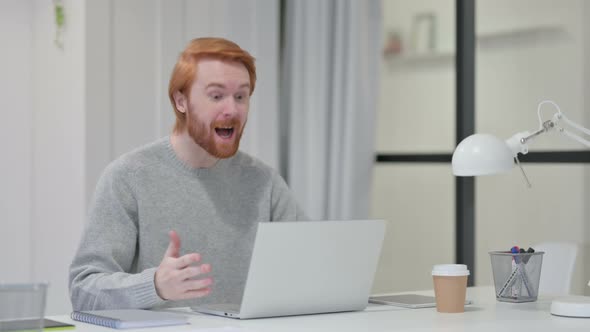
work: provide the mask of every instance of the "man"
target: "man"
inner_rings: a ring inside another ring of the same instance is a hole
[[[70,268],[70,295],[74,310],[184,306],[210,302],[240,302],[243,291],[258,221],[300,220],[305,218],[279,174],[254,158],[238,151],[239,143],[248,115],[250,97],[254,90],[256,79],[254,58],[233,42],[216,38],[201,38],[191,41],[179,58],[170,78],[169,96],[176,115],[176,123],[172,135],[121,156],[108,166],[98,183],[80,245]]]

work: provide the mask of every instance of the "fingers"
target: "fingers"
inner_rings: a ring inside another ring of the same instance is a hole
[[[170,242],[164,255],[164,258],[170,257],[173,258],[178,258],[175,262],[174,266],[179,269],[181,269],[196,262],[200,261],[200,254],[188,254],[179,258],[180,253],[180,239],[177,233],[172,229],[169,233]]]
[[[199,276],[199,275],[211,272],[211,266],[208,264],[203,264],[199,266],[193,266],[187,267],[184,269],[180,270],[181,273],[180,278],[183,280],[190,279]]]
[[[179,257],[180,247],[180,239],[177,233],[173,230],[172,229],[169,233],[170,242],[168,247],[165,253],[164,257],[172,257],[176,258]]]
[[[201,279],[192,279],[195,277],[211,271],[211,266],[207,263],[200,266],[190,266],[183,269],[168,269],[159,267],[155,275],[155,284],[157,293],[163,300],[174,300],[198,297],[208,295],[210,291],[210,287],[213,283],[213,279],[209,277]]]
[[[211,290],[210,288],[204,288],[206,289],[194,290],[188,291],[180,295],[178,299],[189,299],[198,298],[206,296],[210,294]]]
[[[213,282],[212,278],[192,279],[198,276],[211,271],[211,266],[208,264],[204,264],[200,266],[190,266],[183,269],[177,269],[170,266],[162,265],[155,271],[154,281],[157,294],[164,300],[176,300],[184,296],[186,292],[200,291],[211,286]],[[202,295],[201,293],[192,295],[196,296]]]
[[[213,283],[213,282],[212,278],[205,278],[201,279],[190,279],[183,282],[183,291],[186,292],[200,291],[210,287]]]
[[[180,239],[178,235],[174,230],[169,231],[169,245],[159,266],[154,275],[154,281],[157,294],[164,300],[172,300],[187,299],[201,297],[208,295],[211,291],[210,287],[213,283],[212,278],[194,279],[203,274],[211,272],[211,266],[208,264],[196,265],[201,259],[201,255],[197,253],[193,253],[180,256]]]
[[[191,253],[178,258],[174,260],[173,267],[177,269],[183,269],[195,263],[200,261],[201,257],[200,254],[196,253]]]

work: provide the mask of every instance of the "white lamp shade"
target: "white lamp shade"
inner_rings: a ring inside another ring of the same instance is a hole
[[[452,157],[452,164],[453,174],[457,176],[474,176],[494,174],[509,171],[514,165],[514,156],[511,149],[506,142],[492,135],[486,134],[474,134],[462,140],[455,150]]]

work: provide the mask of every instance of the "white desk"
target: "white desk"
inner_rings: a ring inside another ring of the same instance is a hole
[[[201,329],[219,328],[228,326],[244,329],[244,332],[317,331],[327,332],[334,331],[344,332],[385,331],[490,331],[498,332],[522,331],[590,331],[590,319],[578,318],[568,318],[553,316],[549,313],[551,298],[540,298],[537,302],[516,304],[496,302],[493,287],[475,287],[468,289],[467,297],[475,303],[466,307],[465,313],[457,314],[446,314],[438,313],[435,308],[409,309],[388,306],[370,305],[365,311],[357,312],[326,314],[247,320],[243,321],[220,317],[197,314],[190,314],[191,325],[141,329],[146,332],[197,331]],[[68,316],[53,316],[48,318],[75,324],[77,332],[117,331],[112,329],[72,321]],[[426,295],[433,295],[433,291],[417,292]]]

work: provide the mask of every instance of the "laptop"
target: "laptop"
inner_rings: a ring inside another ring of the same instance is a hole
[[[209,304],[191,308],[195,311],[227,317],[244,319],[364,310],[366,308],[379,258],[385,231],[385,222],[381,220],[354,220],[348,221],[265,222],[259,223],[241,304]]]

